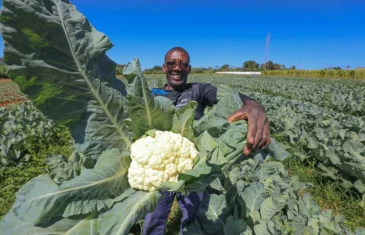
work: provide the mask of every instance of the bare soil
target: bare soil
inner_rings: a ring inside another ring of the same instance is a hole
[[[0,107],[7,107],[13,105],[20,104],[28,100],[29,99],[22,98],[20,99],[18,98],[23,96],[19,96],[19,88],[12,90],[11,91],[11,92],[5,91],[0,92],[0,97],[3,96],[8,97],[12,95],[12,91],[14,94],[14,97],[18,97],[16,98],[11,100],[7,100],[2,102],[0,102]],[[8,78],[0,78],[0,86],[12,82],[12,80]]]

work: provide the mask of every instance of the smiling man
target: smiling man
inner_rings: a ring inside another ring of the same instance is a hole
[[[195,116],[196,121],[204,115],[204,111],[207,106],[212,106],[217,103],[217,88],[211,84],[203,83],[187,83],[188,77],[191,70],[190,57],[188,53],[184,48],[178,47],[174,47],[167,52],[164,59],[163,70],[166,75],[167,82],[163,88],[153,88],[152,92],[154,96],[164,96],[172,100],[176,108],[180,108],[187,104],[192,100],[196,101],[198,105]],[[227,118],[227,122],[233,122],[239,120],[247,120],[248,124],[247,143],[243,148],[243,153],[248,156],[252,151],[262,149],[270,144],[270,128],[268,119],[263,106],[256,101],[243,94],[239,94],[243,104],[243,106]],[[158,204],[153,212],[146,214],[143,231],[143,235],[160,235],[164,234],[165,225],[175,196],[176,196],[183,215],[181,221],[181,225],[184,226],[194,219],[196,212],[202,201],[203,194],[191,193],[187,198],[175,193],[165,192],[164,197]]]
[[[191,70],[190,57],[188,53],[184,48],[179,47],[175,47],[166,52],[164,63],[162,68],[166,76],[167,83],[161,88],[153,88],[152,92],[155,96],[162,95],[172,100],[177,109],[178,108],[182,107],[192,100],[196,101],[198,105],[195,117],[196,121],[204,115],[204,111],[207,106],[213,106],[217,101],[217,88],[211,84],[203,83],[187,83],[188,77]],[[227,117],[227,121],[231,122],[239,120],[247,120],[248,123],[247,144],[244,148],[244,154],[248,155],[254,150],[264,149],[270,142],[270,128],[269,121],[266,115],[264,107],[258,102],[243,94],[239,93],[243,106],[230,116]]]

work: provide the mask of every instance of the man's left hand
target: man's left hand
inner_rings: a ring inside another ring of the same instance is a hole
[[[265,109],[262,105],[255,101],[250,100],[245,102],[244,106],[243,106],[230,116],[226,119],[229,123],[240,120],[247,120],[248,124],[247,143],[243,151],[244,155],[249,155],[253,151],[263,149],[267,147],[271,143],[270,132],[270,123],[266,115]]]

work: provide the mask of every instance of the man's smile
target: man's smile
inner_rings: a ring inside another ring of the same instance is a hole
[[[177,81],[181,81],[181,74],[171,74],[170,76],[173,80]]]

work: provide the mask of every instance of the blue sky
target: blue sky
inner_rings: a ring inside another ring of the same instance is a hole
[[[347,66],[356,67],[365,66],[365,0],[277,0],[273,1],[263,0],[247,1],[231,0],[219,1],[209,0],[205,1],[191,0],[180,1],[142,0],[125,1],[119,0],[72,0],[79,11],[84,14],[95,28],[108,36],[115,46],[106,53],[116,62],[122,64],[126,63],[135,57],[139,58],[143,69],[162,64],[164,55],[172,46],[182,46],[190,52],[192,67],[204,67],[228,64],[235,66],[242,66],[243,61],[252,60],[263,63],[265,59],[266,36],[270,33],[270,41],[267,59],[288,66],[294,65],[302,69],[319,69],[332,66]]]

